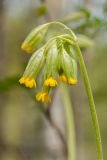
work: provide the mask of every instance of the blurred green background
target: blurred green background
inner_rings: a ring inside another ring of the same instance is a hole
[[[23,53],[20,48],[21,44],[30,31],[39,24],[54,20],[60,20],[73,29],[78,34],[84,34],[91,38],[93,45],[86,50],[81,47],[87,68],[91,83],[93,92],[100,125],[103,145],[104,159],[106,160],[107,156],[107,73],[107,17],[107,0],[29,0],[0,0],[0,160],[66,160],[66,148],[64,145],[64,141],[66,141],[66,128],[63,104],[63,97],[61,97],[61,92],[59,88],[55,91],[53,102],[49,110],[52,119],[48,119],[42,110],[42,105],[36,102],[34,97],[35,91],[27,89],[19,85],[18,80],[22,74],[31,55]],[[84,160],[97,159],[95,140],[87,98],[85,91],[82,77],[79,69],[78,78],[79,84],[75,87],[70,87],[69,90],[73,106],[75,125],[76,132],[77,160]],[[76,20],[75,16],[79,17]]]

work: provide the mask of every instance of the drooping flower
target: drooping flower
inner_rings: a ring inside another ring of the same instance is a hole
[[[36,46],[42,41],[46,34],[48,28],[48,24],[43,24],[45,25],[41,25],[32,30],[31,32],[27,37],[23,43],[21,47],[21,49],[27,52],[28,53],[29,53],[33,52]]]
[[[21,77],[23,78],[20,78],[19,82],[21,83],[19,84],[23,84],[27,87],[32,88],[36,88],[36,82],[34,78],[28,79],[30,78],[25,77]]]
[[[36,83],[35,78],[37,75],[42,66],[44,60],[44,56],[43,54],[44,50],[43,48],[34,53],[30,60],[29,61],[29,62],[22,77],[21,77],[19,81],[21,85],[22,84],[23,84],[27,87],[32,88],[36,88]]]
[[[49,87],[54,87],[58,85],[57,81],[52,77],[47,78],[44,82],[44,86]]]
[[[36,96],[36,100],[39,101],[41,101],[47,103],[51,102],[51,98],[48,93],[49,92],[39,92]]]

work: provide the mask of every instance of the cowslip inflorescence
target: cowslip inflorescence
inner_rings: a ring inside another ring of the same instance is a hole
[[[36,94],[36,99],[37,101],[41,101],[46,103],[51,102],[51,100],[50,91],[54,88],[58,86],[60,82],[66,83],[69,85],[73,85],[77,84],[77,67],[76,56],[74,47],[75,43],[75,40],[73,36],[69,34],[64,34],[53,37],[48,40],[41,48],[36,51],[34,51],[36,46],[43,40],[47,32],[47,30],[51,23],[47,23],[39,26],[32,31],[28,36],[23,43],[21,48],[25,51],[29,53],[34,52],[30,59],[23,75],[19,80],[20,84],[24,84],[27,87],[32,88],[36,88],[38,85],[37,79],[38,75],[42,72],[41,85],[41,90],[40,92]]]

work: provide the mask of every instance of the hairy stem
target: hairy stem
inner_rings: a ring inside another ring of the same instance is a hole
[[[72,106],[68,91],[67,87],[64,85],[61,86],[61,87],[63,95],[64,95],[63,98],[64,102],[65,114],[66,119],[67,133],[67,139],[68,153],[67,151],[68,155],[68,160],[76,160],[76,150],[75,137],[75,133],[74,120],[73,115]]]
[[[75,48],[76,52],[79,62],[80,66],[83,76],[86,90],[88,98],[90,108],[92,119],[95,132],[96,137],[96,141],[98,156],[98,160],[103,160],[102,145],[101,140],[100,131],[97,115],[95,105],[93,97],[91,88],[87,72],[83,58],[79,47],[78,44],[77,44]]]

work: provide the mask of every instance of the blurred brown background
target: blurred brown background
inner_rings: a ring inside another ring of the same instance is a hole
[[[23,53],[20,48],[22,42],[30,31],[39,24],[54,20],[62,20],[67,15],[80,10],[80,8],[87,9],[89,10],[92,16],[97,17],[95,24],[91,26],[92,28],[84,29],[84,25],[79,28],[77,24],[73,24],[69,21],[68,25],[73,28],[75,32],[89,35],[94,42],[94,46],[86,50],[83,50],[83,53],[90,79],[97,109],[98,116],[100,124],[104,155],[104,159],[106,160],[107,156],[107,124],[106,126],[107,118],[107,48],[107,23],[105,22],[101,29],[98,28],[100,24],[98,20],[102,21],[106,20],[107,14],[107,0],[33,0],[0,0],[0,160],[65,160],[66,158],[65,146],[58,130],[46,118],[40,109],[42,106],[35,102],[34,95],[36,91],[30,91],[19,85],[18,80],[23,73],[25,66],[29,59],[30,55]],[[77,160],[84,160],[97,159],[95,140],[89,108],[81,74],[79,68],[78,80],[79,78],[79,84],[75,87],[70,87],[71,99],[73,106],[75,125],[76,132]],[[64,112],[60,90],[61,89],[56,89],[52,107],[50,108],[52,119],[57,126],[63,136],[64,140],[66,140],[66,130]],[[97,34],[91,34],[97,30]]]

